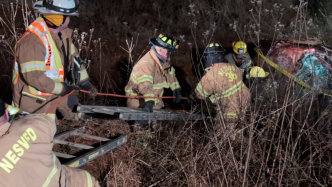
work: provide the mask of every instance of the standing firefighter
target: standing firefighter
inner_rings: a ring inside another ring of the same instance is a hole
[[[152,46],[150,51],[145,54],[137,63],[133,68],[133,70],[130,76],[130,80],[125,88],[126,94],[128,96],[143,96],[148,98],[140,99],[131,98],[127,100],[127,106],[134,108],[144,107],[144,110],[148,112],[153,112],[153,108],[158,109],[162,108],[164,105],[162,100],[154,97],[163,97],[164,88],[170,88],[174,93],[176,103],[180,102],[181,98],[181,93],[180,86],[177,79],[175,75],[175,69],[169,64],[170,56],[171,52],[175,52],[178,46],[179,42],[171,37],[160,34],[158,38],[151,39],[150,42]]]
[[[91,176],[89,172],[83,170],[71,168],[61,164],[52,151],[53,145],[53,138],[56,131],[56,125],[52,119],[43,114],[36,114],[30,115],[10,123],[8,121],[8,112],[5,108],[4,104],[0,98],[0,141],[1,145],[0,154],[0,186],[57,186],[80,187],[95,187],[99,186],[98,182]]]
[[[232,46],[233,48],[233,52],[228,53],[225,57],[226,61],[230,63],[230,64],[234,64],[242,70],[244,70],[244,76],[245,79],[249,78],[249,69],[252,65],[252,60],[248,52],[247,51],[247,45],[245,42],[241,41],[236,41],[238,42],[233,42]]]
[[[206,74],[202,78],[198,84],[195,90],[196,96],[201,99],[207,99],[213,104],[217,106],[217,111],[221,118],[221,120],[225,122],[230,130],[234,129],[236,121],[245,110],[249,103],[250,97],[250,93],[249,89],[245,86],[242,80],[243,72],[237,67],[234,64],[224,63],[223,54],[224,50],[219,43],[210,43],[207,47],[204,53],[206,56],[205,68]]]
[[[77,114],[72,112],[73,108],[78,104],[78,98],[72,95],[61,100],[61,102],[57,102],[60,96],[64,96],[74,90],[80,88],[94,92],[96,91],[89,81],[89,77],[83,63],[79,60],[78,52],[71,39],[72,34],[72,30],[67,27],[70,21],[70,16],[78,16],[77,8],[78,4],[73,0],[45,0],[34,3],[34,9],[42,15],[27,27],[27,31],[18,42],[16,45],[15,55],[16,59],[13,78],[14,88],[14,105],[23,111],[33,113],[48,113],[54,120],[56,107],[52,107],[55,103],[59,103],[57,107],[65,119],[78,119]]]

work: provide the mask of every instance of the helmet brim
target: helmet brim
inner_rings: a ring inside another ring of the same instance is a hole
[[[47,9],[47,8],[43,6],[43,1],[38,1],[33,4],[33,8],[39,13],[44,15],[53,14],[59,15],[72,16],[79,16],[79,15],[78,11],[71,13],[66,13],[58,12],[53,10]]]
[[[171,48],[166,46],[161,45],[157,40],[156,38],[152,38],[149,40],[152,45],[158,46],[166,49],[171,52],[175,52],[177,50],[175,48]]]

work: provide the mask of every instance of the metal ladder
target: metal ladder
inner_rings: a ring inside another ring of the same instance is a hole
[[[78,168],[105,154],[127,142],[127,135],[121,135],[114,139],[105,138],[97,136],[90,135],[84,133],[85,127],[83,126],[70,131],[64,132],[59,134],[55,136],[54,140],[54,144],[66,145],[73,148],[77,148],[81,150],[86,150],[86,152],[81,155],[77,156],[69,154],[57,152],[54,152],[57,157],[67,159],[65,160],[70,160],[64,163],[64,164],[74,168]],[[88,145],[66,141],[70,137],[79,137],[100,142],[100,146],[95,147]]]
[[[77,109],[79,113],[90,114],[98,114],[115,115],[119,115],[119,119],[124,120],[161,120],[174,121],[179,120],[183,121],[192,120],[204,120],[205,118],[206,117],[202,114],[190,113],[181,112],[177,112],[166,110],[158,109],[160,110],[154,110],[152,113],[143,111],[143,109],[139,108],[118,107],[110,106],[102,106],[84,105],[80,105]]]

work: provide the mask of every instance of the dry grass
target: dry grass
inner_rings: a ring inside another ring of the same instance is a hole
[[[235,141],[230,138],[233,134],[224,133],[221,137],[217,132],[216,125],[210,121],[198,122],[160,122],[162,130],[143,134],[131,133],[121,128],[128,125],[117,121],[110,121],[112,125],[102,121],[96,121],[87,123],[92,133],[109,136],[119,133],[129,133],[130,137],[128,144],[86,166],[99,180],[104,186],[300,186],[304,185],[323,186],[332,185],[332,127],[331,104],[328,104],[327,99],[298,88],[293,82],[283,79],[275,79],[273,75],[269,80],[256,80],[251,86],[252,102],[246,115],[237,124]],[[139,0],[134,3],[127,1],[82,1],[89,4],[83,7],[83,19],[94,17],[90,22],[94,29],[80,27],[75,33],[75,40],[82,58],[89,62],[89,73],[93,81],[100,91],[122,93],[132,66],[148,48],[148,38],[160,32],[174,33],[182,42],[178,55],[172,63],[181,70],[185,70],[185,76],[182,80],[193,86],[202,71],[200,62],[202,49],[212,40],[220,41],[228,48],[233,40],[251,41],[254,46],[260,46],[262,40],[269,39],[272,45],[280,39],[295,38],[310,38],[310,18],[307,13],[307,5],[301,0],[299,6],[291,6],[289,1],[279,0],[274,3],[256,0],[246,2],[237,0],[229,1],[176,1],[172,6],[163,1],[147,1]],[[12,14],[1,14],[1,52],[2,64],[13,63],[13,46],[24,30],[24,26],[34,17],[27,6],[18,6],[14,3],[3,7],[4,11]],[[193,108],[207,108],[207,103],[197,103]],[[98,98],[97,103],[104,104],[110,101],[105,98]],[[93,13],[85,11],[86,7],[94,9]],[[114,5],[111,10],[106,10],[110,4]],[[151,3],[152,9],[144,5]],[[101,15],[94,12],[107,12]],[[117,104],[122,102],[111,100]],[[134,9],[138,12],[130,12]]]

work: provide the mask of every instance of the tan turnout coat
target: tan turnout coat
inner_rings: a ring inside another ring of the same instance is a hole
[[[158,97],[162,97],[164,92],[164,88],[169,88],[173,91],[180,88],[179,83],[175,75],[175,69],[168,63],[162,64],[157,57],[154,51],[152,49],[144,55],[137,63],[133,68],[132,73],[131,71],[130,79],[125,88],[126,96],[135,96]],[[164,105],[162,99],[152,98],[146,98],[144,99],[127,99],[127,106],[134,108],[144,107],[144,103],[148,101],[155,101],[154,109],[161,109]]]
[[[49,111],[51,106],[59,99],[58,93],[62,91],[50,96],[44,96],[32,95],[29,91],[28,86],[33,86],[36,90],[51,94],[54,90],[57,82],[45,75],[46,68],[41,68],[39,64],[33,64],[36,62],[45,61],[46,50],[40,38],[34,33],[27,31],[22,37],[16,45],[15,55],[16,61],[14,69],[13,82],[14,83],[13,104],[22,111],[33,113],[44,113],[49,112],[54,115],[56,107],[51,111]],[[74,57],[78,55],[77,50],[72,42],[71,36],[73,31],[67,28],[61,32],[62,34],[65,50],[69,56],[69,63],[68,70],[73,63]],[[69,119],[75,117],[68,106],[67,108],[67,98],[64,98],[58,106],[58,108],[65,118]],[[63,44],[59,37],[51,32],[50,32],[53,40],[56,46],[59,53],[62,60],[62,66],[64,63],[64,54],[61,48]],[[88,76],[85,69],[82,69],[80,73],[85,75],[81,81],[87,80]]]
[[[6,123],[0,126],[0,142],[1,146],[0,153],[0,186],[6,186],[10,187],[15,186],[25,187],[36,186],[65,187],[76,186],[78,187],[99,186],[98,182],[86,171],[72,168],[62,165],[52,151],[53,145],[53,138],[56,131],[56,126],[53,120],[45,115],[41,114],[33,114],[17,120],[11,123]]]
[[[242,80],[243,72],[233,64],[223,63],[215,63],[210,67],[206,69],[206,74],[202,78],[196,87],[195,92],[197,97],[203,99],[209,99],[213,103],[219,106],[224,119],[228,119],[232,120],[238,118],[240,114],[244,112],[246,108],[249,104],[250,98],[250,92],[248,88],[244,84]]]

